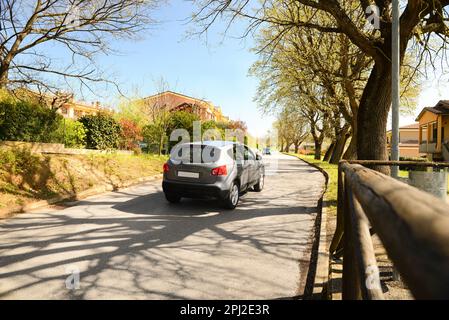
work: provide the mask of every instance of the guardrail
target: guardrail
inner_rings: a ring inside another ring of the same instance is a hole
[[[330,249],[330,254],[343,249],[343,270],[342,295],[343,299],[384,299],[371,236],[374,231],[378,235],[395,267],[416,299],[449,299],[449,205],[442,200],[374,170],[367,168],[367,166],[393,166],[402,165],[439,168],[449,167],[449,163],[416,162],[408,161],[361,161],[341,161],[338,170],[338,188],[337,227]]]

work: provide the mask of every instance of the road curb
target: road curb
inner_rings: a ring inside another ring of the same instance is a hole
[[[290,155],[295,157],[320,171],[325,178],[325,186],[322,194],[318,202],[318,212],[316,224],[316,228],[315,241],[318,243],[313,246],[317,246],[315,274],[313,281],[313,288],[311,291],[311,299],[318,300],[329,300],[329,271],[330,255],[327,246],[327,227],[328,211],[326,207],[323,207],[323,202],[326,201],[326,193],[328,185],[329,177],[328,173],[322,168],[299,157],[300,156],[285,153],[286,155]]]
[[[113,191],[117,191],[121,189],[133,186],[139,184],[156,180],[162,178],[162,174],[157,174],[155,175],[149,176],[130,180],[122,182],[118,184],[107,184],[95,186],[93,187],[77,193],[61,196],[57,196],[53,198],[45,200],[41,200],[37,201],[21,206],[16,206],[5,210],[0,212],[0,220],[3,219],[9,218],[16,214],[28,212],[34,210],[41,209],[60,203],[64,202],[71,201],[71,205],[76,205],[77,202],[88,197],[101,194],[107,192]]]

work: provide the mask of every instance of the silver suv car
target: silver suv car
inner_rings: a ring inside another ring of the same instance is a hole
[[[162,187],[167,200],[172,203],[178,203],[182,197],[195,198],[218,198],[226,208],[233,209],[237,206],[241,193],[251,188],[260,193],[264,185],[265,170],[262,157],[243,144],[225,141],[208,141],[179,144],[172,149],[169,160],[164,165],[164,171]]]

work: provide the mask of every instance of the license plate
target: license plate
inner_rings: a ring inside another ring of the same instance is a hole
[[[178,171],[178,176],[180,177],[195,178],[199,178],[199,173],[197,172],[190,172],[182,171]]]

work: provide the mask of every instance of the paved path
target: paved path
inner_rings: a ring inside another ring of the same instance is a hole
[[[75,299],[184,299],[263,299],[296,297],[303,293],[312,241],[317,202],[325,180],[320,172],[295,158],[277,154],[267,158],[269,174],[264,191],[260,193],[250,192],[243,196],[239,207],[234,211],[223,210],[212,201],[184,200],[178,205],[168,205],[161,192],[161,182],[157,181],[86,199],[75,206],[63,209],[47,209],[20,215],[0,223],[0,298]],[[68,290],[66,283],[71,270],[80,272],[80,289]]]

